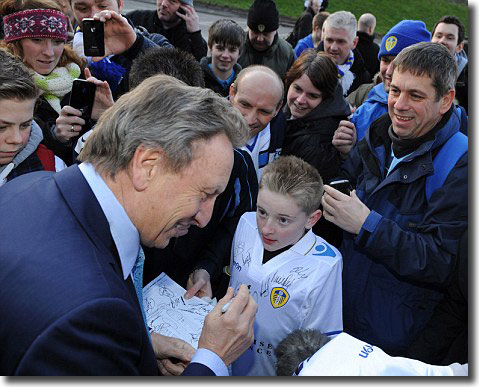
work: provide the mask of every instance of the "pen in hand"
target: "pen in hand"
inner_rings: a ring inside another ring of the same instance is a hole
[[[222,315],[223,314],[226,313],[227,309],[228,310],[234,299],[234,297],[224,305],[223,306],[221,310]]]
[[[222,315],[223,314],[226,313],[232,303],[234,299],[234,297],[224,305],[223,306],[221,310]],[[252,288],[251,287],[251,285],[247,285],[248,289]]]

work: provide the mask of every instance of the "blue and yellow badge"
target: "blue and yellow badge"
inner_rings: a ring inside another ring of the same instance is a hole
[[[392,50],[396,45],[397,43],[397,39],[396,37],[392,35],[393,36],[388,37],[385,43],[385,47],[388,52]]]
[[[289,299],[289,295],[287,291],[283,288],[279,287],[275,287],[274,289],[273,287],[270,297],[271,303],[274,309],[275,308],[279,308],[285,305]]]

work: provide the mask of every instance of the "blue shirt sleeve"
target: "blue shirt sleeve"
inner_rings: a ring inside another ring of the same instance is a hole
[[[214,372],[216,376],[229,376],[228,370],[226,366],[220,357],[212,351],[205,348],[200,348],[196,350],[196,351],[191,361],[192,363],[194,362],[202,364],[208,367]]]

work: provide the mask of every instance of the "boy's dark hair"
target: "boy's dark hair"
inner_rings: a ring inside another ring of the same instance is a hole
[[[238,23],[233,20],[229,19],[219,19],[210,26],[208,30],[208,47],[211,49],[215,43],[228,47],[238,47],[241,51],[245,38],[245,32]]]
[[[152,47],[136,58],[133,62],[129,76],[129,80],[130,90],[136,87],[146,78],[159,74],[169,75],[178,79],[190,86],[205,87],[204,83],[203,72],[200,65],[193,55],[184,51],[169,47]]]
[[[328,342],[330,341],[330,338],[323,334],[319,330],[311,329],[297,329],[286,336],[275,348],[276,364],[276,376],[291,376],[297,368],[300,363],[314,354]]]
[[[451,15],[447,15],[442,17],[436,22],[432,32],[432,36],[434,36],[435,30],[439,23],[453,24],[458,27],[458,38],[457,45],[464,41],[465,37],[465,28],[461,21],[455,16]]]
[[[0,100],[4,100],[14,99],[20,101],[32,99],[37,99],[39,95],[39,90],[33,79],[32,75],[24,64],[21,59],[11,54],[4,49],[0,49]]]

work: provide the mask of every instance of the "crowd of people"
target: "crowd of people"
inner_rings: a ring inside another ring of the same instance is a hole
[[[0,294],[0,372],[5,375],[172,375],[197,376],[468,375],[468,301],[467,294],[468,214],[468,62],[465,26],[455,15],[441,16],[430,33],[422,20],[400,20],[376,44],[376,15],[327,10],[329,1],[310,0],[287,38],[279,37],[279,13],[274,0],[251,0],[245,31],[232,19],[218,19],[203,38],[193,0],[156,0],[157,9],[122,13],[125,0],[3,0],[0,5],[0,197],[0,279],[4,289]],[[156,332],[146,319],[142,288],[163,272],[187,290],[183,298],[217,299],[217,304],[205,318],[197,350],[181,339]],[[105,54],[99,57],[85,55],[84,19],[103,22]],[[91,113],[70,105],[76,80],[94,85]]]

